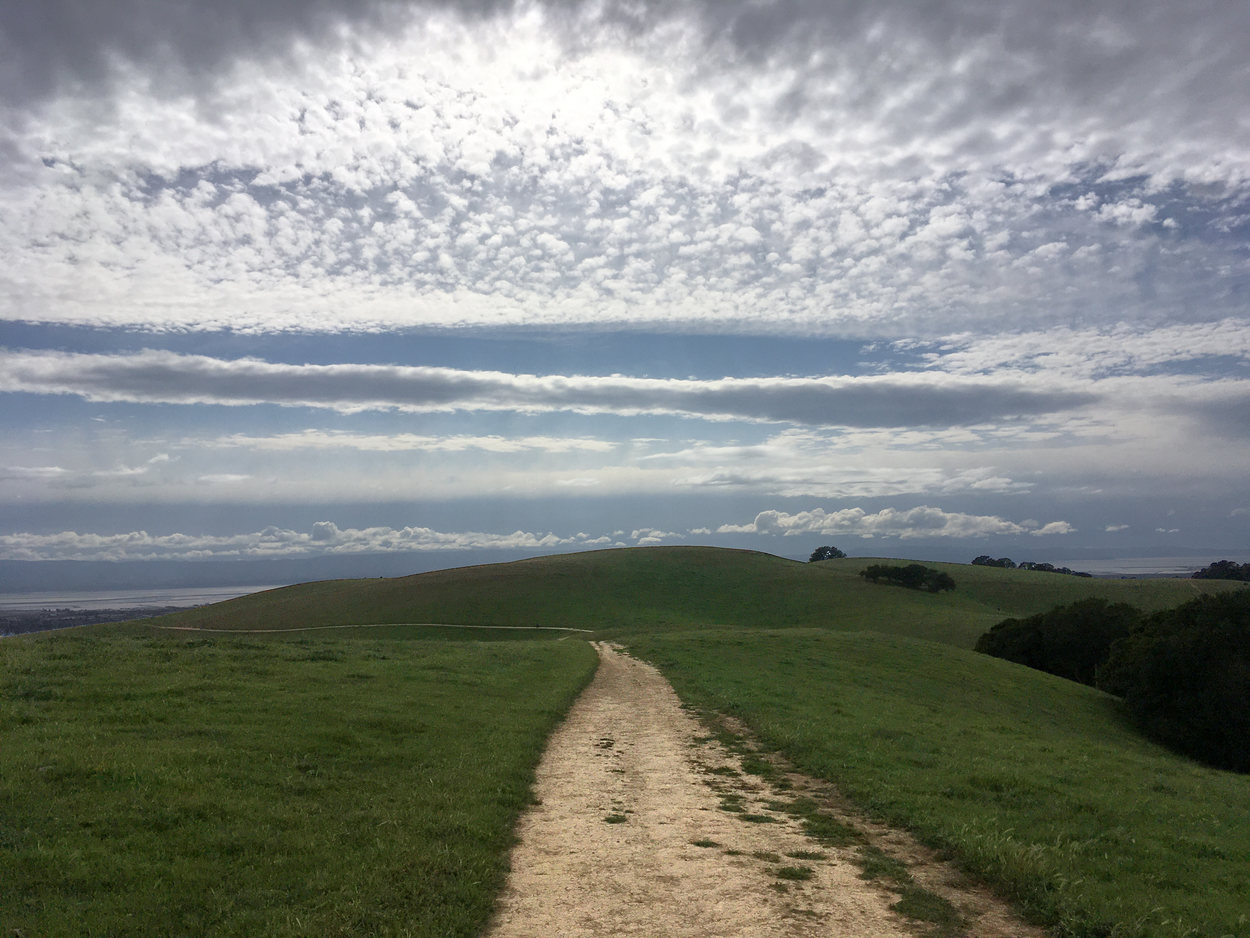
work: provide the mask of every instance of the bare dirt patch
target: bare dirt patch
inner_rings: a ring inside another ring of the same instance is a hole
[[[989,894],[975,889],[906,836],[856,819],[826,788],[786,771],[739,744],[721,745],[683,706],[657,670],[601,643],[599,673],[552,738],[539,768],[533,808],[521,820],[509,881],[488,934],[492,938],[659,935],[684,938],[853,935],[866,937],[967,934],[987,938],[1040,938],[1044,933],[1021,924]],[[866,858],[876,857],[893,874],[864,879]],[[945,920],[932,909],[952,913]]]

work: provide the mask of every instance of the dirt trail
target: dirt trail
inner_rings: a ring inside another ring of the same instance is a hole
[[[535,806],[522,818],[509,881],[488,936],[492,938],[573,938],[579,936],[670,936],[674,938],[713,938],[838,935],[871,938],[924,934],[928,926],[902,917],[891,907],[899,901],[899,890],[862,879],[855,852],[868,842],[913,855],[907,859],[918,883],[952,894],[967,923],[966,933],[981,938],[1031,938],[1043,934],[1015,923],[985,894],[952,891],[953,872],[935,869],[922,850],[894,832],[866,833],[855,847],[820,846],[804,834],[797,820],[778,806],[796,793],[787,782],[784,795],[770,790],[758,778],[741,773],[741,762],[709,737],[708,731],[683,709],[671,687],[654,668],[601,643],[599,673],[552,738],[538,770]],[[802,850],[807,858],[787,857]]]

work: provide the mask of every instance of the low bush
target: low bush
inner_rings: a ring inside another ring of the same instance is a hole
[[[898,565],[872,564],[859,574],[869,581],[874,583],[884,580],[890,584],[935,593],[942,591],[955,589],[955,582],[949,574],[928,568],[920,564]]]

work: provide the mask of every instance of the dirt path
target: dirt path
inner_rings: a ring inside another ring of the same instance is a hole
[[[1016,924],[984,894],[965,893],[951,872],[930,867],[921,849],[895,832],[866,831],[851,845],[834,848],[805,836],[798,819],[782,808],[804,784],[797,776],[773,777],[772,791],[757,776],[743,774],[741,762],[709,737],[708,731],[684,710],[672,689],[655,669],[601,643],[599,673],[552,738],[538,771],[535,806],[522,818],[509,881],[488,936],[492,938],[572,938],[578,936],[666,936],[670,938],[802,936],[858,936],[862,938],[923,934],[931,927],[905,918],[891,908],[900,901],[900,888],[862,878],[862,849],[895,840],[890,852],[915,854],[907,860],[918,884],[954,894],[968,934],[984,938],[1032,938],[1043,934]]]

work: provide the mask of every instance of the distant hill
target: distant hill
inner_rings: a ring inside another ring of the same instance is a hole
[[[1057,574],[953,564],[929,564],[954,578],[956,590],[936,596],[867,583],[858,574],[873,558],[851,558],[806,564],[759,552],[704,547],[648,547],[585,552],[424,573],[406,577],[318,581],[260,593],[180,613],[151,622],[218,629],[274,629],[343,624],[422,623],[577,627],[622,632],[722,626],[757,628],[819,627],[842,630],[870,630],[922,638],[970,648],[984,631],[1004,617],[1027,615],[1090,596],[1130,602],[1146,610],[1174,606],[1198,594],[1237,587],[1217,581],[1084,579]]]

